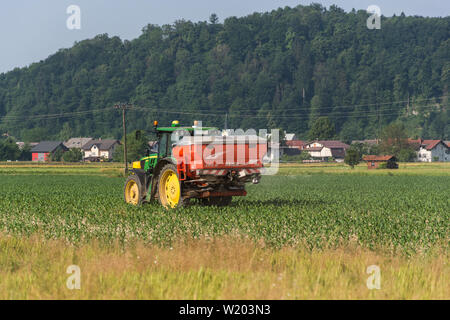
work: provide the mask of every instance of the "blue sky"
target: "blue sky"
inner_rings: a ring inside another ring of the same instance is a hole
[[[348,11],[353,8],[366,10],[369,5],[378,5],[381,9],[383,15],[389,16],[403,12],[408,15],[435,16],[450,16],[450,1],[440,0],[369,0],[337,0],[333,1],[309,0],[195,0],[74,0],[7,0],[0,3],[0,38],[1,42],[0,59],[0,73],[11,70],[16,67],[22,67],[44,59],[61,48],[67,48],[72,46],[74,42],[93,37],[98,34],[107,33],[112,36],[118,35],[123,39],[132,39],[138,37],[143,27],[150,23],[159,25],[172,23],[178,19],[183,19],[196,21],[207,20],[211,13],[217,13],[221,21],[225,18],[231,16],[242,16],[255,12],[263,12],[286,6],[306,5],[315,2],[321,3],[325,6],[335,4]],[[72,4],[77,5],[81,8],[81,30],[67,30],[66,21],[69,16],[66,12],[67,7]]]

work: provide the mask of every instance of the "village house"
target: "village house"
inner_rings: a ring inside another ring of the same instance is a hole
[[[343,142],[337,141],[327,140],[325,141],[317,141],[308,143],[304,146],[303,150],[309,153],[314,160],[329,161],[330,159],[334,159],[338,162],[343,162],[347,151],[351,147]]]
[[[367,162],[368,168],[369,169],[377,169],[379,168],[381,164],[386,163],[385,168],[388,169],[398,169],[397,159],[395,156],[389,155],[380,156],[372,155],[368,155],[363,157],[363,161]]]
[[[73,149],[77,148],[78,149],[82,149],[84,145],[94,139],[91,138],[72,138],[63,144],[69,149]]]
[[[286,145],[290,148],[292,149],[303,150],[306,144],[306,142],[299,140],[292,140],[290,141],[286,141]]]
[[[419,162],[450,162],[450,149],[447,143],[441,140],[424,140],[418,139],[420,140],[415,141],[418,150],[417,153]]]
[[[101,139],[97,140],[92,140],[87,143],[81,148],[84,153],[84,161],[98,161],[103,159],[106,160],[111,160],[113,157],[115,149],[120,143],[118,140],[104,140]]]
[[[68,150],[61,141],[43,141],[38,144],[31,149],[32,157],[32,161],[35,162],[45,162],[50,161],[50,156],[59,150],[66,151]]]

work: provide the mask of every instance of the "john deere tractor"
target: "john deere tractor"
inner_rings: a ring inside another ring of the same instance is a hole
[[[249,182],[258,183],[261,177],[262,159],[267,152],[267,141],[257,137],[241,137],[237,139],[233,137],[223,137],[220,131],[215,128],[208,128],[198,127],[197,122],[191,127],[181,127],[178,121],[174,121],[170,127],[158,127],[158,121],[154,121],[154,131],[157,136],[157,150],[148,150],[147,155],[139,161],[134,162],[124,188],[124,197],[126,202],[133,205],[138,205],[158,199],[161,205],[167,208],[176,208],[187,204],[192,199],[200,199],[201,203],[208,205],[224,206],[230,204],[233,196],[246,196],[245,184]]]

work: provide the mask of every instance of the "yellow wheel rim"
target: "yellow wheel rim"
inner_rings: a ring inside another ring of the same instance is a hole
[[[132,180],[129,180],[127,184],[125,190],[125,196],[126,202],[130,204],[137,205],[139,202],[139,188],[136,182]]]
[[[166,170],[160,179],[160,188],[159,188],[161,203],[167,208],[175,208],[179,203],[181,194],[180,183],[176,173],[171,170]]]

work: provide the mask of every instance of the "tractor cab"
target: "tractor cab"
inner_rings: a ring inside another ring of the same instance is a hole
[[[183,136],[193,136],[197,129],[197,134],[214,135],[220,134],[217,128],[208,127],[204,128],[198,126],[198,121],[194,121],[194,126],[190,127],[181,127],[179,121],[173,121],[171,127],[158,127],[158,121],[154,121],[154,132],[157,136],[157,141],[155,145],[147,150],[146,156],[142,158],[138,161],[133,163],[133,169],[140,169],[150,173],[156,166],[158,161],[164,159],[170,159],[174,160],[172,153],[173,149]]]

